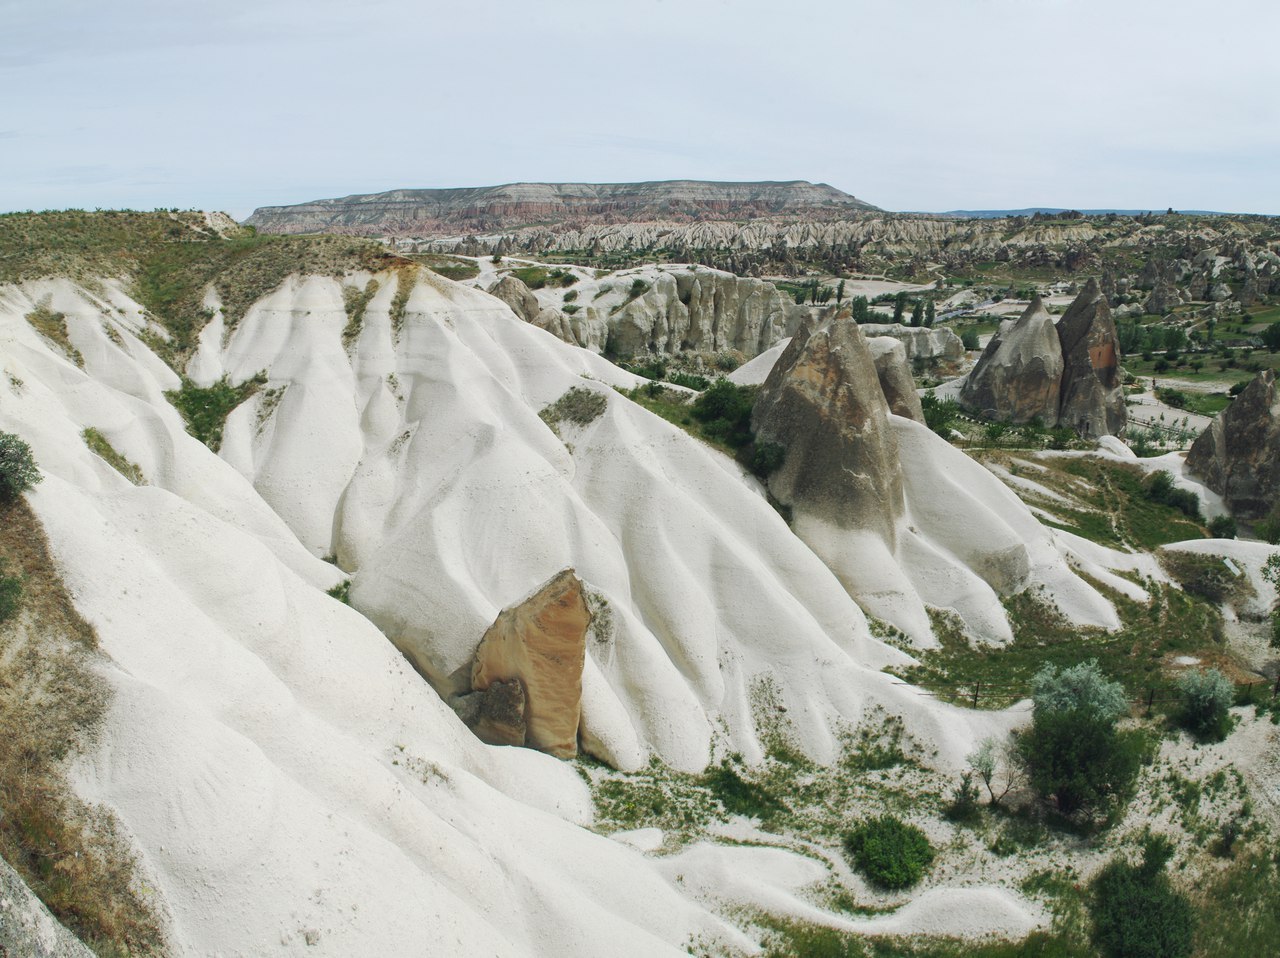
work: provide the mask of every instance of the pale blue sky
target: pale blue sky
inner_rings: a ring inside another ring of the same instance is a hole
[[[1040,205],[1137,208],[1197,208],[1280,213],[1280,4],[1270,0],[797,0],[782,3],[753,0],[448,0],[216,0],[0,0],[0,210],[55,207],[201,207],[246,215],[256,206],[396,188],[486,185],[521,180],[608,182],[674,178],[823,180],[888,209],[1006,208]]]

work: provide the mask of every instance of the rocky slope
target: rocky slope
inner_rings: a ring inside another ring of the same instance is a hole
[[[1114,627],[1115,612],[1067,563],[1105,579],[1106,550],[1078,554],[1069,539],[1046,527],[988,471],[911,420],[892,414],[862,330],[835,319],[794,338],[762,398],[761,430],[788,448],[785,473],[770,485],[794,510],[794,530],[735,462],[618,393],[643,381],[517,317],[501,300],[400,262],[354,257],[342,268],[275,275],[238,240],[235,276],[199,273],[175,312],[120,274],[82,269],[0,283],[0,428],[29,442],[46,478],[28,497],[74,605],[98,633],[95,667],[110,692],[98,738],[73,762],[76,793],[115,819],[175,954],[319,954],[663,955],[684,953],[690,942],[750,952],[756,945],[711,903],[756,903],[826,920],[825,911],[795,897],[824,868],[788,850],[705,845],[659,860],[594,832],[591,792],[573,766],[533,749],[486,746],[445,699],[506,687],[481,713],[555,751],[580,750],[618,769],[657,767],[693,774],[731,754],[759,763],[771,733],[819,764],[836,760],[851,729],[896,718],[930,764],[951,772],[979,740],[1020,720],[1015,712],[969,711],[924,696],[882,670],[911,659],[873,637],[868,611],[925,645],[934,641],[929,609],[950,610],[976,642],[1003,642],[1011,633],[1000,596],[1042,585],[1072,622]],[[205,227],[159,218],[192,263]],[[218,453],[188,433],[210,417],[222,403]],[[994,927],[995,910],[965,913],[966,929]],[[1027,928],[1035,921],[1013,895],[1000,905]],[[189,350],[178,348],[182,318],[199,316]]]
[[[1264,369],[1194,442],[1186,457],[1187,469],[1203,480],[1206,486],[1222,496],[1234,514],[1246,519],[1258,520],[1266,517],[1280,501],[1280,398],[1277,394],[1274,372]]]
[[[827,185],[802,181],[729,183],[679,180],[655,182],[611,184],[553,183],[520,183],[478,188],[398,190],[256,209],[246,222],[267,233],[344,232],[363,235],[424,236],[513,229],[543,222],[608,223],[678,219],[742,219],[763,215],[808,214],[876,210],[872,205]]]
[[[863,329],[839,313],[802,327],[776,361],[763,384],[752,419],[759,437],[787,449],[782,467],[767,480],[771,494],[792,511],[792,528],[822,559],[861,606],[925,646],[936,642],[927,607],[952,609],[977,641],[1000,643],[1013,637],[999,597],[1043,584],[1070,606],[1076,619],[1111,629],[1117,624],[1114,610],[1066,566],[1047,532],[997,479],[918,422],[892,413]]]

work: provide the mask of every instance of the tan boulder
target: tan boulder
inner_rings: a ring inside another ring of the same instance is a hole
[[[592,619],[584,598],[582,583],[570,568],[557,574],[524,601],[503,610],[478,644],[471,670],[471,689],[485,694],[473,708],[474,729],[479,737],[494,744],[522,744],[565,759],[576,756],[587,631]],[[524,733],[520,741],[518,715],[522,708]]]

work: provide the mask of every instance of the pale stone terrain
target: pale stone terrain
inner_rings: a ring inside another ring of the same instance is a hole
[[[737,373],[761,383],[759,434],[787,448],[786,466],[764,486],[735,462],[617,392],[645,382],[512,312],[529,304],[518,288],[502,299],[411,268],[377,274],[293,275],[232,323],[211,291],[208,322],[185,372],[198,385],[260,383],[228,417],[219,454],[193,439],[166,394],[182,382],[155,349],[167,334],[112,276],[85,283],[56,278],[0,287],[0,428],[30,443],[46,479],[28,495],[77,609],[99,632],[98,667],[113,696],[98,742],[72,766],[75,791],[116,818],[176,954],[383,954],[608,955],[682,955],[691,944],[751,955],[760,947],[736,917],[752,905],[860,931],[1020,936],[1044,921],[1041,909],[995,879],[948,871],[916,901],[893,901],[894,914],[852,921],[804,898],[819,873],[811,850],[710,842],[656,857],[652,834],[618,842],[596,833],[591,791],[575,767],[534,749],[486,746],[447,700],[504,687],[512,696],[476,710],[509,736],[563,755],[580,750],[622,774],[654,767],[695,774],[730,755],[759,764],[767,754],[758,687],[767,678],[788,737],[808,760],[832,763],[851,729],[895,719],[915,743],[932,782],[949,781],[977,742],[1025,720],[1025,711],[975,712],[927,697],[882,670],[913,660],[874,635],[868,613],[901,630],[917,648],[937,643],[929,611],[951,614],[975,642],[1000,643],[1012,635],[1001,597],[1042,587],[1073,623],[1115,628],[1116,610],[1081,574],[1146,594],[1110,570],[1133,571],[1136,560],[1045,526],[998,477],[916,422],[907,387],[908,341],[868,339],[866,328],[829,314],[796,331],[765,313],[705,310],[698,324],[681,298],[681,276],[641,271],[690,312],[644,313],[645,335],[735,337],[761,354]],[[141,472],[138,485],[84,445],[92,427]],[[65,314],[66,345],[42,337],[25,318],[39,306]],[[588,412],[551,423],[539,415],[579,389]],[[355,328],[345,300],[379,282]],[[350,607],[324,593],[349,584]],[[790,527],[767,495],[794,512]]]

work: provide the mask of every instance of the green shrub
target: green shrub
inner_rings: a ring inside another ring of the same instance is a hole
[[[953,399],[941,400],[937,398],[933,391],[929,390],[920,398],[925,418],[926,425],[933,431],[944,438],[950,439],[954,421],[959,414],[960,410],[959,404]]]
[[[20,607],[22,598],[22,578],[15,576],[5,576],[4,567],[0,562],[0,623],[7,621],[15,615]]]
[[[1280,503],[1276,504],[1264,519],[1258,521],[1255,525],[1255,531],[1259,538],[1271,544],[1280,544]]]
[[[1145,487],[1145,494],[1148,499],[1176,508],[1191,518],[1198,521],[1202,519],[1199,497],[1191,491],[1175,487],[1173,477],[1169,472],[1161,471],[1152,475]]]
[[[844,846],[855,866],[872,882],[886,889],[901,889],[916,885],[935,857],[934,849],[922,831],[890,814],[885,814],[861,823],[844,838]]]
[[[707,389],[712,382],[707,378],[702,376],[684,373],[675,373],[666,377],[666,381],[676,385],[683,386],[700,392]]]
[[[785,448],[779,444],[766,441],[762,441],[754,444],[751,454],[749,466],[753,474],[762,479],[766,478],[781,467],[785,459]]]
[[[1212,668],[1201,671],[1185,671],[1179,678],[1177,684],[1181,700],[1178,718],[1181,725],[1203,740],[1222,741],[1231,729],[1229,710],[1235,699],[1235,687],[1221,671]]]
[[[1115,721],[1129,708],[1122,685],[1106,679],[1093,661],[1061,670],[1049,664],[1033,678],[1033,725],[1016,737],[1016,752],[1025,766],[1030,785],[1044,801],[1052,801],[1061,815],[1090,817],[1111,812],[1125,801],[1138,773],[1143,755],[1141,732],[1118,732]]]
[[[1122,684],[1107,679],[1093,660],[1074,666],[1060,669],[1051,664],[1043,667],[1032,679],[1032,693],[1036,715],[1082,711],[1107,721],[1113,721],[1129,709]]]
[[[0,431],[0,501],[12,500],[43,479],[36,464],[29,445],[16,435]]]
[[[1236,527],[1236,520],[1230,516],[1214,516],[1209,522],[1209,534],[1216,539],[1235,539],[1237,530]]]
[[[1173,890],[1164,870],[1171,853],[1171,846],[1165,838],[1152,838],[1147,840],[1142,863],[1136,866],[1119,859],[1112,861],[1094,878],[1091,887],[1092,942],[1106,958],[1185,958],[1192,953],[1193,912],[1187,899]]]
[[[948,820],[959,823],[970,823],[975,821],[980,817],[981,809],[979,802],[980,794],[979,788],[973,781],[974,773],[970,771],[962,773],[959,781],[952,795],[952,799],[944,811],[944,815]]]
[[[648,362],[638,365],[628,367],[628,371],[647,379],[656,381],[665,379],[667,375],[667,367],[665,361],[661,359],[655,359]]]
[[[976,350],[980,348],[980,340],[978,332],[973,329],[967,329],[962,332],[960,337],[965,350]]]
[[[756,396],[755,387],[737,385],[722,377],[706,389],[694,402],[691,408],[691,416],[702,424],[707,435],[737,450],[750,443],[754,438],[751,428],[751,415]]]

